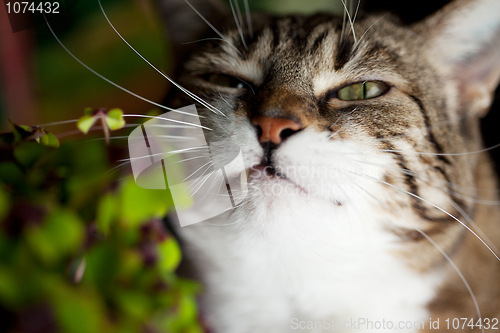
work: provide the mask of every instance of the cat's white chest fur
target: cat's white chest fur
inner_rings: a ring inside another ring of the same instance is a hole
[[[394,235],[381,228],[384,216],[373,210],[363,210],[358,207],[370,207],[362,202],[357,202],[356,208],[347,204],[339,206],[329,201],[316,198],[304,198],[300,193],[277,196],[254,190],[249,204],[226,216],[227,220],[209,221],[211,225],[203,224],[182,228],[181,233],[186,240],[188,248],[196,259],[207,287],[203,306],[204,310],[212,320],[216,332],[317,332],[330,331],[333,325],[344,325],[335,328],[337,332],[346,331],[373,332],[373,325],[381,325],[384,321],[386,329],[376,329],[382,332],[416,332],[420,321],[427,326],[429,320],[425,306],[431,299],[440,280],[438,275],[422,275],[412,271],[391,252],[399,246]],[[397,329],[404,322],[406,329]]]

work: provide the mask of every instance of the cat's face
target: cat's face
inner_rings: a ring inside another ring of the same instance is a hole
[[[382,226],[404,241],[424,239],[424,234],[439,236],[446,231],[449,246],[463,228],[453,216],[472,212],[475,183],[474,171],[478,155],[467,153],[481,148],[478,124],[479,117],[488,108],[492,92],[498,82],[500,63],[495,57],[499,52],[499,44],[492,41],[500,26],[500,15],[485,16],[485,8],[499,7],[495,1],[465,1],[449,7],[426,21],[411,27],[402,26],[386,14],[357,19],[353,28],[343,20],[329,15],[273,17],[262,14],[252,16],[252,30],[246,24],[241,35],[233,18],[209,17],[225,37],[197,42],[180,65],[179,83],[215,108],[211,110],[197,103],[203,124],[213,130],[205,133],[209,141],[230,140],[241,148],[249,174],[250,192],[244,205],[251,212],[263,207],[279,207],[312,200],[328,202],[339,210],[358,210],[384,212],[387,216]],[[466,18],[472,34],[485,29],[479,21],[488,19],[490,30],[474,42],[460,30],[460,36],[446,35],[454,24]],[[192,102],[180,92],[172,94],[172,106],[179,107]]]

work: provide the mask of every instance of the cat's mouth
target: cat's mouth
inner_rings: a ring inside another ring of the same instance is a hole
[[[250,169],[250,173],[249,178],[263,183],[273,183],[278,186],[280,182],[285,182],[302,192],[308,193],[305,189],[293,181],[289,178],[271,163],[267,163],[263,160],[260,164],[253,165]]]
[[[254,165],[250,168],[249,181],[258,183],[265,187],[269,185],[273,187],[277,186],[280,187],[284,186],[286,187],[291,186],[300,192],[308,193],[303,187],[299,185],[287,176],[284,169],[275,165],[272,157],[273,153],[277,148],[277,146],[271,143],[269,143],[263,146],[264,150],[263,155],[259,163]]]
[[[263,176],[269,178],[280,178],[285,180],[289,180],[285,175],[278,170],[276,168],[274,165],[265,163],[261,163],[256,165],[255,165],[250,169],[255,173],[259,173],[258,177],[262,177]]]
[[[275,144],[271,143],[267,143],[264,147],[264,153],[260,162],[260,164],[254,165],[251,169],[256,172],[260,173],[259,176],[264,176],[268,178],[278,178],[290,181],[284,173],[283,173],[276,167],[272,161],[272,155],[273,151],[277,148]]]

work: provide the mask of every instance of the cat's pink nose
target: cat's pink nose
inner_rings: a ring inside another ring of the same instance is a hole
[[[299,123],[287,118],[276,118],[260,115],[262,116],[257,116],[252,119],[252,123],[259,128],[259,141],[262,143],[271,142],[277,145],[281,143],[285,139],[303,128]]]

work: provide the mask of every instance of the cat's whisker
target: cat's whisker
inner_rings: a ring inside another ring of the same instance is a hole
[[[245,26],[242,12],[240,7],[240,3],[239,0],[234,0],[234,3],[236,11],[238,18],[238,20],[242,29],[244,29]]]
[[[114,167],[109,170],[108,169],[108,173],[120,168],[121,168],[131,163],[130,161],[126,161],[126,162],[121,163]]]
[[[117,162],[129,161],[142,159],[146,158],[150,158],[155,156],[159,156],[163,155],[168,154],[168,155],[181,153],[200,149],[208,149],[208,147],[206,146],[199,146],[197,147],[193,147],[177,150],[172,151],[149,154],[143,155],[145,156],[132,157],[125,159],[117,160]]]
[[[500,147],[500,142],[490,147],[474,151],[469,152],[449,153],[438,153],[428,152],[406,151],[398,150],[382,149],[379,151],[391,152],[395,152],[407,154],[410,153],[422,155],[439,156],[457,156],[473,154],[481,153],[489,151]],[[465,115],[459,117],[456,121],[452,120],[442,121],[430,126],[424,128],[428,130],[438,128],[443,125],[453,124],[459,121],[463,118],[465,118]],[[396,139],[405,138],[410,135],[402,133],[403,134],[395,135],[390,137],[386,137],[374,138],[372,139],[379,141],[385,141],[391,139]]]
[[[156,138],[167,139],[177,139],[185,141],[186,140],[193,140],[197,138],[192,137],[179,136],[165,135],[157,135]]]
[[[64,137],[78,134],[82,134],[81,130],[77,129],[74,130],[65,132],[55,135],[57,139],[60,139]],[[96,131],[101,130],[104,128],[101,126],[94,126],[88,131]],[[103,137],[102,139],[104,139]]]
[[[172,122],[175,123],[201,128],[212,131],[212,129],[201,125],[195,124],[190,123],[177,120],[158,116],[141,115],[135,114],[126,114],[122,116],[125,117],[133,117],[144,118],[159,119]]]
[[[418,178],[430,185],[435,189],[443,193],[455,196],[454,194],[459,194],[449,188],[450,185],[454,187],[459,185],[450,182],[437,179],[424,174],[424,178],[418,173],[408,170],[404,170],[381,165],[377,164],[360,161],[356,161],[356,162],[370,165],[380,167],[391,170],[403,173],[404,174],[409,174]],[[445,196],[454,207],[481,236],[487,243],[496,253],[500,253],[498,249],[488,237],[484,233],[463,209],[454,201],[448,196]],[[439,181],[447,187],[446,191],[434,185],[429,179],[436,181]],[[476,199],[469,197],[465,197],[464,199],[477,203]],[[496,205],[500,204],[499,200],[494,202],[495,206]]]
[[[228,44],[232,46],[242,57],[244,57],[242,53],[232,44],[230,40],[229,40],[218,30],[195,8],[188,0],[184,0],[189,6],[212,30]]]
[[[427,182],[432,185],[435,185],[430,183],[432,181],[447,186],[447,193],[456,197],[467,200],[474,203],[478,203],[488,205],[500,205],[500,201],[492,200],[479,200],[475,198],[468,196],[464,195],[464,194],[451,189],[452,188],[458,188],[465,192],[469,192],[472,190],[480,192],[481,190],[474,187],[468,187],[450,182],[445,180],[430,176],[424,173],[417,172],[380,164],[369,162],[357,160],[352,160],[358,163],[369,165],[386,169],[404,174],[413,176]],[[493,192],[497,193],[498,191]]]
[[[206,163],[193,172],[180,182],[182,183],[186,181],[199,171],[204,168],[208,166],[213,166],[213,162],[211,161],[210,161]]]
[[[151,67],[176,87],[199,103],[206,107],[213,112],[218,113],[226,117],[222,112],[204,101],[204,100],[192,93],[188,90],[181,86],[157,68],[150,62],[127,41],[118,31],[111,22],[105,12],[100,0],[98,0],[99,5],[104,17],[108,23],[114,31],[127,46],[131,49],[144,61]]]
[[[105,138],[98,138],[86,140],[89,142],[95,141],[112,140],[119,140],[126,139],[129,137],[127,136],[112,136],[107,139]]]
[[[500,205],[500,201],[496,200],[489,200],[473,198],[471,197],[455,191],[450,191],[450,195],[454,196],[454,197],[472,202],[477,204],[495,206]],[[493,190],[476,189],[476,191],[481,192],[499,193],[498,192],[498,190],[493,191]],[[466,188],[466,187],[455,185],[461,187],[462,189]]]
[[[455,201],[450,198],[448,198],[450,202],[453,206],[467,221],[486,242],[496,253],[500,253],[500,251],[498,248],[491,240],[482,230],[462,208]]]
[[[246,15],[247,24],[251,39],[252,37],[253,39],[253,29],[252,25],[250,12],[248,0],[244,0],[244,4]]]
[[[167,165],[175,164],[180,163],[181,163],[192,160],[206,157],[205,155],[202,155],[198,156],[184,159],[177,161],[168,163]]]
[[[139,95],[134,93],[127,89],[119,85],[103,76],[88,66],[84,63],[69,50],[56,35],[48,21],[44,13],[42,13],[45,21],[51,33],[63,49],[75,60],[88,70],[100,78],[119,89],[131,95],[148,103],[163,109],[174,112],[180,113],[184,113],[184,112],[173,109],[152,101]]]
[[[234,0],[229,0],[230,5],[234,18],[235,23],[237,27],[238,31],[240,35],[241,40],[246,50],[248,50],[248,48],[246,44],[241,26],[234,8],[233,1]]]
[[[218,92],[218,93],[222,100],[231,108],[233,107],[228,103],[228,102],[222,95],[219,89]]]
[[[357,174],[364,177],[381,183],[391,187],[397,190],[407,194],[428,204],[434,207],[462,225],[479,240],[483,243],[483,244],[495,257],[500,262],[500,257],[492,250],[484,240],[480,237],[468,226],[453,215],[442,208],[427,200],[415,194],[384,181],[367,175]]]
[[[78,119],[74,119],[70,120],[62,121],[48,123],[36,125],[39,127],[44,128],[50,126],[54,126],[64,124],[73,123],[78,122]]]
[[[342,23],[342,27],[340,35],[339,42],[338,44],[341,45],[343,42],[345,37],[345,33],[346,17],[346,9],[344,5],[343,16]]]
[[[382,149],[379,151],[386,152],[395,152],[409,154],[427,155],[436,156],[461,156],[466,155],[477,154],[490,151],[499,147],[500,147],[500,143],[493,146],[479,150],[467,152],[453,153],[436,153],[428,152],[408,151],[394,150],[386,149]]]
[[[361,0],[355,0],[357,3],[355,12],[353,18],[353,25],[355,22],[359,11]],[[352,1],[354,0],[351,0],[351,5],[352,3]]]
[[[330,139],[335,135],[338,133],[343,129],[344,129],[347,124],[347,122],[346,122],[336,131],[329,136]],[[346,118],[353,113],[359,108],[357,107],[356,106],[353,110],[348,113],[343,115],[343,118]],[[341,119],[341,117],[338,117],[334,124],[333,124],[328,128],[331,128],[335,126]]]
[[[384,181],[371,176],[351,171],[346,171],[346,172],[377,182],[384,184],[404,193],[416,198],[434,207],[447,215],[459,223],[465,228],[483,244],[494,256],[499,262],[500,258],[492,248],[468,226],[453,215],[442,208],[423,198],[415,194]]]
[[[469,115],[467,114],[463,114],[465,115],[460,115],[458,116],[454,119],[450,119],[439,121],[432,125],[425,126],[418,129],[420,131],[423,129],[427,130],[436,129],[440,128],[441,126],[448,125],[455,125],[460,123],[458,122],[465,120]],[[375,139],[373,140],[382,141],[390,139],[405,138],[409,136],[409,134],[401,133],[401,134],[383,137],[373,138]]]
[[[186,45],[201,42],[203,41],[216,40],[224,42],[229,46],[234,49],[237,53],[239,53],[242,58],[244,58],[243,52],[242,54],[232,43],[230,43],[225,39],[217,38],[213,38],[213,37],[211,38],[205,38],[192,41],[179,43],[179,44],[184,45]]]
[[[209,175],[203,176],[209,169],[207,168],[201,176],[195,180],[195,183],[194,185],[198,185],[196,183],[199,183],[199,185],[197,189],[191,194],[188,196],[191,198],[198,192],[207,181],[215,172],[216,170],[213,171],[208,174]],[[216,175],[217,177],[217,174]]]
[[[482,317],[478,302],[476,297],[470,285],[465,277],[461,271],[448,254],[428,235],[424,231],[414,225],[413,228],[428,240],[441,254],[448,262],[453,269],[458,275],[461,280],[468,291],[474,304],[474,306],[480,322],[482,322]],[[401,219],[408,221],[403,216],[392,208],[386,203],[380,200],[370,193],[365,189],[356,184],[355,184],[359,189],[363,191],[373,199],[394,213],[398,215]],[[484,326],[480,326],[483,333],[484,333]]]
[[[226,227],[241,223],[241,222],[245,221],[244,217],[233,222],[225,224],[216,224],[207,222],[203,222],[203,225],[207,225],[217,227]]]
[[[380,21],[384,18],[387,17],[388,14],[385,14],[380,17],[373,23],[367,28],[363,34],[354,45],[352,49],[353,51],[357,49],[357,48],[360,44],[363,39],[366,35],[369,30]]]
[[[79,129],[75,130],[64,132],[60,134],[57,134],[56,137],[57,139],[61,139],[61,138],[77,134],[81,134],[82,133]]]
[[[346,14],[350,25],[350,29],[352,33],[355,44],[357,41],[355,32],[354,27],[353,21],[352,21],[350,13],[348,9],[347,8],[346,4],[344,0],[340,0],[342,3],[344,7],[345,11]]]
[[[225,40],[218,38],[213,37],[211,38],[205,38],[192,41],[180,43],[182,45],[187,45],[196,43],[206,41],[213,40],[224,41],[225,43]]]
[[[168,128],[175,129],[192,129],[192,126],[190,125],[165,125],[155,124],[149,125],[148,123],[148,127]]]
[[[173,162],[169,162],[168,164],[165,165],[170,165],[185,162],[191,160],[206,157],[202,155],[203,156],[199,156],[185,159]],[[115,169],[127,164],[131,163],[131,161],[130,159],[127,159],[123,160],[118,160],[121,161],[126,161],[114,167],[111,170]],[[152,155],[148,155],[144,157],[149,157]]]

